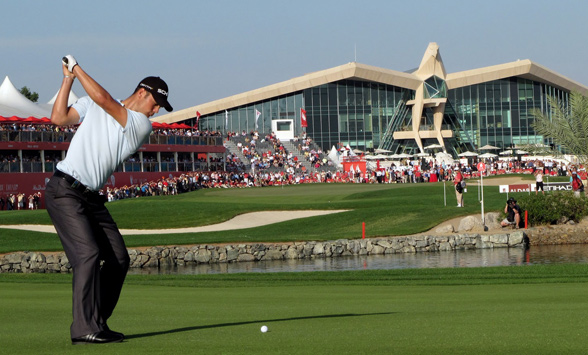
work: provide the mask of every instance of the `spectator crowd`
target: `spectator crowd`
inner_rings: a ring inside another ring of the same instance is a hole
[[[479,176],[476,166],[477,160],[454,162],[450,164],[430,158],[413,160],[407,159],[396,161],[381,167],[368,167],[366,171],[352,170],[347,172],[321,168],[334,166],[322,151],[305,133],[301,138],[296,137],[292,142],[298,154],[287,150],[273,132],[262,136],[258,131],[227,132],[226,139],[234,141],[241,154],[251,163],[251,170],[247,169],[245,163],[235,154],[229,153],[223,158],[209,158],[215,170],[186,172],[176,177],[171,177],[120,187],[108,187],[101,192],[111,201],[145,196],[174,195],[200,189],[217,188],[244,188],[256,186],[268,186],[312,183],[421,183],[453,180],[457,171],[461,172],[465,179]],[[514,173],[534,174],[539,169],[544,176],[572,176],[573,171],[583,180],[588,179],[585,167],[567,164],[553,160],[508,160],[495,158],[485,160],[488,175],[498,175]],[[38,209],[40,205],[41,191],[28,196],[18,193],[0,195],[0,210]],[[0,125],[0,134],[21,131],[58,131],[66,133],[74,133],[77,126],[58,127],[50,124],[26,124],[4,123]],[[222,133],[215,131],[202,131],[192,128],[174,128],[168,127],[154,127],[153,134],[160,135],[219,137]],[[7,152],[0,152],[0,163],[11,163],[18,162],[20,158]],[[45,162],[58,162],[62,157],[58,154],[45,156]],[[40,157],[23,155],[22,162],[38,162]],[[308,171],[299,159],[299,155],[308,161],[314,169]],[[155,156],[145,155],[144,162],[150,162]],[[139,156],[134,156],[129,161],[135,163]],[[226,168],[221,169],[224,161]]]

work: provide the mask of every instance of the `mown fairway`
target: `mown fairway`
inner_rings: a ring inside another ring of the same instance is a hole
[[[448,219],[462,215],[480,213],[477,186],[471,182],[465,197],[466,208],[456,208],[455,195],[451,183],[446,183],[445,190],[443,183],[424,184],[312,184],[282,187],[201,190],[175,196],[145,197],[108,203],[108,207],[120,228],[148,229],[159,228],[175,228],[207,225],[225,221],[239,214],[256,211],[281,210],[348,210],[347,212],[295,220],[260,227],[230,231],[183,234],[151,235],[125,236],[128,247],[138,246],[236,242],[268,242],[310,240],[330,240],[342,238],[361,238],[362,223],[366,223],[366,236],[403,235],[425,231]],[[62,250],[57,235],[1,229],[0,252],[24,250]],[[0,213],[0,224],[51,224],[45,210],[26,211],[7,211]],[[506,195],[498,193],[498,186],[488,186],[484,188],[485,212],[503,209]]]
[[[536,265],[492,268],[412,269],[338,272],[190,275],[128,275],[119,304],[109,323],[112,328],[125,333],[128,339],[120,344],[73,347],[68,339],[71,319],[71,275],[51,274],[0,274],[0,354],[156,354],[179,353],[234,354],[574,354],[585,352],[585,336],[588,332],[588,265]],[[194,234],[129,236],[125,238],[129,246],[244,241],[318,240],[361,237],[361,223],[365,221],[368,236],[410,234],[426,230],[447,219],[480,211],[475,184],[470,184],[465,208],[456,208],[452,187],[447,184],[447,207],[444,206],[443,184],[408,185],[308,185],[279,188],[207,190],[176,196],[134,199],[110,203],[109,208],[121,228],[167,228],[217,223],[241,213],[264,210],[345,209],[350,211],[329,216],[315,217],[244,230]],[[0,252],[15,250],[61,250],[56,235],[0,229]],[[14,211],[0,213],[0,224],[28,223],[50,223],[45,211]],[[484,190],[486,211],[503,209],[505,198],[494,185]],[[269,326],[269,333],[259,332],[262,325]]]
[[[110,322],[112,328],[126,333],[127,340],[120,344],[73,347],[69,342],[71,275],[0,275],[0,320],[0,340],[2,354],[106,354],[158,354],[181,353],[231,354],[577,354],[585,352],[588,308],[588,267],[584,265],[519,266],[518,267],[301,273],[179,276],[130,276],[125,286],[120,303]],[[269,333],[259,332],[262,325],[269,326]]]

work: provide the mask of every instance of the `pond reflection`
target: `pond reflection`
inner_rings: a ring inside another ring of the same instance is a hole
[[[580,263],[588,263],[588,245],[578,245],[532,246],[526,249],[522,248],[508,248],[465,250],[450,252],[435,252],[396,254],[367,256],[350,256],[334,258],[324,258],[292,260],[226,263],[190,265],[156,269],[130,269],[128,274],[204,274],[258,272],[293,272],[316,271],[335,271],[373,269],[440,268],[526,265],[539,264]]]

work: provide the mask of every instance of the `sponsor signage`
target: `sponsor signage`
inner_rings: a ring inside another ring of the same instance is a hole
[[[526,192],[533,192],[537,189],[535,184],[515,184],[513,185],[499,185],[499,193]],[[557,183],[544,183],[544,191],[572,191],[571,183],[562,182]]]

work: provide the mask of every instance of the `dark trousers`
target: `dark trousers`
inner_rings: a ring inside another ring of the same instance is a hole
[[[71,327],[71,337],[74,338],[105,330],[107,321],[116,306],[129,265],[129,256],[123,239],[116,224],[105,206],[106,198],[98,194],[75,189],[64,179],[53,176],[47,185],[45,193],[47,210],[53,222],[73,271],[73,321]]]

